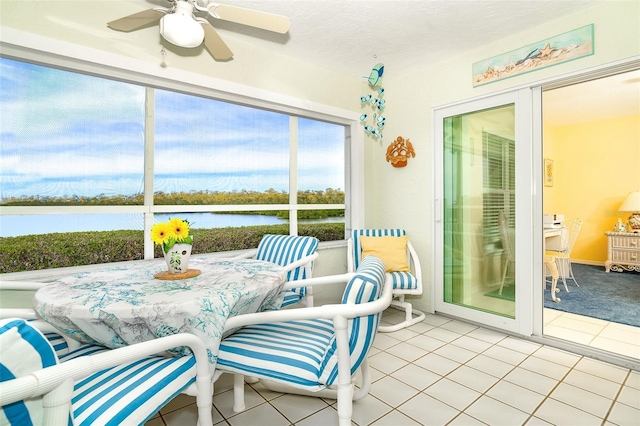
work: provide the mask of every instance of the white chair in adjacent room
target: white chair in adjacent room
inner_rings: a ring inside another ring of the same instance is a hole
[[[571,253],[581,228],[583,221],[579,218],[573,219],[565,219],[563,226],[565,232],[560,245],[557,249],[546,248],[545,254],[549,256],[553,256],[558,266],[559,275],[567,292],[569,291],[567,284],[567,279],[571,278],[578,287],[579,285],[574,276],[571,264]]]
[[[515,237],[514,230],[509,227],[509,220],[504,211],[499,211],[498,218],[499,233],[505,259],[505,263],[503,269],[500,289],[498,294],[502,295],[502,292],[505,285],[507,275],[509,268],[515,266],[515,243],[514,239]]]
[[[404,229],[354,229],[349,239],[347,251],[348,260],[347,264],[349,273],[357,270],[362,259],[369,254],[380,257],[385,264],[386,270],[389,274],[392,284],[393,300],[390,305],[403,311],[405,317],[403,321],[392,325],[379,327],[379,332],[392,332],[412,325],[424,320],[426,314],[413,308],[412,304],[405,300],[405,296],[422,294],[423,288],[420,261]]]

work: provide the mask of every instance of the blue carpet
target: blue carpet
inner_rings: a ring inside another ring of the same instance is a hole
[[[545,308],[591,317],[618,323],[640,327],[640,273],[634,272],[614,272],[606,273],[604,266],[596,266],[573,263],[573,269],[574,275],[580,287],[576,286],[573,280],[567,280],[568,293],[564,290],[564,286],[559,279],[557,287],[561,291],[557,294],[561,301],[557,303],[552,301],[550,293],[550,284],[547,285],[544,304]]]

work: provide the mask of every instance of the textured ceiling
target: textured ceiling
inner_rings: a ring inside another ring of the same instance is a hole
[[[232,50],[235,42],[252,45],[352,76],[367,75],[374,63],[383,62],[387,71],[398,73],[409,68],[431,64],[528,29],[543,25],[550,20],[590,7],[607,0],[315,0],[219,0],[220,3],[288,16],[292,25],[289,33],[283,35],[211,18],[209,20]],[[154,7],[168,7],[171,3],[166,0],[0,0],[3,24],[18,28],[32,26],[39,20],[47,25],[55,22],[77,36],[84,32],[89,39],[106,29],[106,22]],[[157,43],[159,34],[146,30],[150,45]],[[521,44],[525,45],[538,40],[523,40]]]
[[[221,3],[229,4],[289,16],[292,30],[284,36],[249,29],[241,25],[218,22],[213,22],[216,27],[232,36],[287,55],[352,75],[367,74],[373,64],[380,61],[397,70],[433,63],[447,57],[456,55],[526,29],[541,25],[550,20],[596,4],[603,0],[366,0],[279,0],[271,1],[249,0],[226,0]],[[141,9],[151,2],[140,0]],[[163,4],[162,0],[154,0],[154,4]]]
[[[605,120],[634,115],[640,115],[640,70],[628,72],[543,92],[543,110],[544,122],[556,126],[572,125],[587,122]]]

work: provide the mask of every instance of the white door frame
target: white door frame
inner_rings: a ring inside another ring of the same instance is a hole
[[[528,263],[533,282],[541,283],[543,270],[532,265],[542,265],[542,254],[543,238],[541,226],[542,214],[542,89],[551,89],[640,68],[640,54],[629,58],[540,80],[510,89],[462,101],[457,101],[437,107],[432,110],[432,149],[433,167],[432,178],[434,195],[432,230],[433,240],[432,244],[431,303],[431,312],[437,312],[436,303],[439,289],[441,297],[443,279],[442,272],[442,252],[440,248],[443,242],[442,225],[442,158],[441,151],[442,133],[442,121],[436,119],[436,111],[458,105],[466,105],[476,100],[480,100],[504,93],[510,93],[525,89],[529,90],[530,99],[531,145],[530,159],[531,171],[528,190],[530,194],[530,251],[528,261],[517,254],[516,269],[521,271],[522,262]],[[442,312],[447,314],[508,331],[513,327],[522,331],[513,331],[523,336],[532,336],[533,340],[563,349],[589,356],[626,367],[639,368],[637,360],[598,351],[577,344],[543,336],[543,292],[533,291],[534,285],[528,285],[532,292],[530,302],[530,318],[531,322],[528,333],[526,324],[516,325],[508,328],[502,327],[492,319],[479,315],[471,320],[454,312]],[[517,225],[516,238],[521,237],[521,228]],[[524,302],[518,292],[515,299]],[[521,213],[516,204],[517,216]],[[518,216],[520,223],[524,219]],[[521,187],[517,185],[516,192]],[[519,158],[516,152],[517,162]]]
[[[532,265],[537,264],[542,265],[540,250],[536,251],[531,244],[523,244],[518,242],[531,242],[540,223],[534,220],[533,211],[534,188],[531,184],[531,177],[533,173],[532,100],[532,92],[530,88],[523,88],[503,93],[486,96],[481,98],[433,109],[433,127],[434,189],[435,199],[433,217],[434,217],[433,248],[434,258],[432,288],[435,311],[477,323],[527,336],[532,335],[532,305],[533,287],[534,279]],[[516,180],[515,184],[516,202],[516,303],[516,314],[514,319],[444,302],[443,297],[443,253],[441,249],[444,240],[443,213],[443,119],[447,117],[501,106],[508,104],[515,104],[515,142]],[[533,257],[537,254],[538,260],[536,264]],[[540,279],[542,274],[539,270],[537,275]]]

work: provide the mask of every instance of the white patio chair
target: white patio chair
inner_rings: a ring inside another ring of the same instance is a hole
[[[337,398],[339,422],[340,426],[351,425],[352,401],[362,398],[368,394],[371,380],[367,362],[367,355],[376,335],[381,312],[389,306],[392,298],[390,280],[385,272],[384,264],[377,257],[369,256],[361,262],[357,272],[309,279],[306,286],[324,285],[347,282],[341,304],[332,304],[301,309],[291,309],[258,313],[234,317],[228,320],[226,327],[230,329],[243,325],[239,331],[222,340],[218,356],[217,373],[224,372],[237,374],[234,380],[234,411],[242,411],[244,407],[244,390],[243,375],[257,378],[267,387],[283,392],[332,398]],[[358,391],[354,390],[353,377],[358,368],[362,368],[362,383]]]
[[[207,352],[201,340],[194,335],[186,334],[173,335],[113,350],[104,349],[98,353],[76,357],[60,364],[53,348],[41,332],[35,327],[37,323],[20,319],[1,319],[0,324],[0,363],[3,374],[0,395],[0,418],[7,418],[10,424],[76,425],[109,424],[143,424],[176,395],[195,382],[199,421],[200,426],[212,425],[212,384]],[[170,349],[184,346],[190,348],[194,355],[171,358],[154,355]]]
[[[406,295],[421,295],[423,290],[421,268],[417,254],[410,241],[404,229],[353,229],[351,237],[348,241],[348,272],[353,272],[358,269],[362,259],[369,253],[381,258],[385,264],[386,270],[390,275],[393,288],[393,299],[390,305],[404,311],[405,317],[404,321],[393,325],[379,327],[379,332],[392,332],[415,324],[425,319],[425,314],[413,308],[412,304],[404,299]]]
[[[253,258],[274,263],[284,267],[287,272],[287,281],[301,280],[311,278],[313,270],[313,262],[318,256],[317,249],[319,240],[315,237],[303,236],[283,235],[265,234],[257,248],[235,258]],[[309,307],[313,306],[313,297],[312,290],[303,286],[286,290],[284,300],[281,306],[284,307],[299,303]]]

